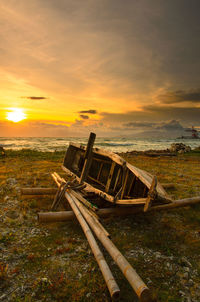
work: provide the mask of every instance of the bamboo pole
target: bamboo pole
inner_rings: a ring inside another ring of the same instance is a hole
[[[90,216],[91,216],[94,221],[94,223],[95,223],[100,227],[107,237],[110,237],[110,235],[107,231],[99,221],[98,219],[100,218],[95,214],[96,213],[90,211],[89,209],[85,207],[85,209]],[[75,193],[72,189],[71,191],[71,194],[76,197],[77,197],[78,200],[80,201],[78,197],[74,194]]]
[[[104,232],[97,226],[94,224],[90,216],[85,209],[83,205],[79,202],[77,198],[72,195],[68,192],[66,192],[65,195],[67,199],[70,204],[74,202],[79,209],[82,214],[98,238],[107,250],[113,259],[119,267],[126,278],[127,279],[137,295],[139,297],[140,301],[145,302],[152,301],[152,300],[149,288],[148,288],[130,264],[117,248],[109,238],[105,236]]]
[[[73,200],[69,203],[72,209],[84,232],[90,246],[98,264],[103,275],[105,281],[109,290],[112,299],[118,299],[120,290],[104,257],[92,233],[87,223],[82,215]],[[56,182],[58,186],[60,185],[58,179],[57,179],[55,174],[52,174],[52,176]],[[91,213],[89,214],[88,214],[91,218],[92,219]],[[103,232],[105,230],[101,229],[102,233]],[[65,180],[60,178],[61,181]],[[96,226],[96,220],[95,222],[94,220],[95,224]]]
[[[98,264],[102,273],[110,293],[110,294],[113,300],[119,297],[119,293],[120,291],[118,286],[102,253],[99,248],[97,243],[87,223],[80,212],[72,198],[69,202],[71,207],[72,207],[73,211],[83,230],[91,248]],[[68,194],[67,192],[64,194]]]
[[[75,218],[73,211],[61,211],[57,212],[41,212],[37,213],[37,218],[40,223],[47,222],[59,222],[71,220]]]
[[[35,188],[21,188],[21,195],[52,195],[56,194],[57,190],[57,188],[42,188],[39,187]]]
[[[143,207],[114,207],[112,208],[103,208],[98,210],[98,216],[100,217],[121,216],[125,216],[140,213],[146,214],[143,211]],[[72,211],[62,211],[58,212],[52,212],[38,213],[38,218],[39,222],[55,222],[71,220],[75,218],[75,217]],[[168,210],[172,210],[176,208],[188,206],[195,204],[200,203],[200,196],[195,197],[183,199],[174,201],[173,203],[162,205],[151,207],[148,212],[155,211]]]

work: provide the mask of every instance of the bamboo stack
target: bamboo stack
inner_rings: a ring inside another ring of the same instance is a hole
[[[142,302],[148,302],[152,301],[150,291],[149,289],[142,280],[130,264],[113,243],[108,237],[105,232],[105,229],[101,226],[100,222],[95,221],[94,216],[87,209],[84,204],[81,203],[78,199],[73,193],[70,189],[65,192],[65,196],[81,225],[82,227],[81,221],[83,218],[85,222],[89,224],[91,228],[97,237],[101,242],[119,267],[126,278],[127,279],[137,295]],[[63,180],[59,176],[54,173],[52,176],[57,184],[59,186]]]
[[[112,299],[118,299],[120,290],[104,257],[92,233],[86,221],[80,212],[78,208],[73,200],[70,200],[69,202],[72,209],[84,232],[90,246],[94,255],[99,266],[103,276],[106,283]],[[52,174],[53,178],[59,186],[59,182],[58,180],[54,174]]]

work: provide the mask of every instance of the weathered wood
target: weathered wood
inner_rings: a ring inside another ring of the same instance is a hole
[[[96,134],[94,133],[90,133],[90,135],[87,146],[85,153],[85,160],[81,175],[80,179],[80,183],[84,182],[86,180],[92,160],[92,150],[96,136]]]
[[[75,216],[73,212],[74,211],[61,211],[57,212],[41,212],[37,213],[37,218],[40,223],[46,222],[44,223],[51,222],[59,222],[72,220],[76,217]]]
[[[141,204],[145,205],[147,198],[138,198],[134,199],[122,199],[116,200],[116,202],[114,203],[121,205],[139,205],[139,204],[143,205]]]
[[[125,174],[126,172],[124,180],[122,184],[121,199],[123,198],[125,191],[128,178],[129,171],[127,168],[126,170]]]
[[[21,195],[52,195],[56,194],[57,190],[57,188],[42,188],[39,187],[35,188],[22,188],[20,189],[21,193]]]
[[[72,209],[84,232],[90,246],[98,264],[108,288],[112,299],[118,299],[120,290],[104,257],[92,233],[87,223],[73,199],[74,198],[75,200],[76,196],[72,197],[74,195],[67,193],[69,192],[65,192],[65,195]],[[53,176],[54,180],[56,180],[56,177],[54,173]],[[59,187],[59,181],[57,178],[57,184]],[[92,217],[91,217],[89,213],[86,211],[89,217],[94,218]],[[95,221],[94,225],[97,225]],[[100,230],[104,233],[102,229]],[[107,238],[106,234],[105,237]]]
[[[142,280],[130,264],[117,248],[109,238],[105,236],[104,232],[97,225],[93,224],[93,222],[90,216],[86,212],[84,207],[76,198],[72,197],[72,198],[86,220],[96,235],[97,237],[101,242],[119,267],[126,278],[127,279],[137,295],[139,297],[140,301],[145,302],[152,301],[151,295],[149,289]],[[69,201],[71,197],[70,193],[66,192],[66,197],[68,201]]]
[[[144,213],[143,211],[143,207],[128,207],[124,208],[120,207],[115,207],[111,208],[103,208],[98,210],[98,216],[104,218],[102,217],[119,216],[126,216],[135,214],[140,213]],[[41,222],[53,222],[66,221],[71,220],[75,218],[74,213],[71,211],[61,211],[59,212],[44,212],[38,213],[38,221]],[[195,197],[177,200],[173,202],[168,204],[155,206],[150,208],[148,212],[167,210],[172,210],[180,207],[184,207],[199,203],[200,203],[200,196]]]
[[[156,185],[157,187],[157,178],[158,177],[154,176],[151,186],[149,190],[148,194],[144,208],[144,212],[147,212],[151,206],[153,199],[154,201],[157,196]]]
[[[102,230],[105,234],[106,236],[110,237],[110,235],[100,223],[99,221],[99,217],[93,212],[92,212],[87,208],[85,208],[88,214],[94,219],[94,223],[96,223]],[[72,190],[71,190],[70,194],[75,197],[80,201],[82,200],[80,198],[81,194],[77,194],[77,195],[75,194],[76,192]]]
[[[98,180],[99,180],[103,166],[103,165],[102,161],[98,172],[97,179]]]
[[[88,178],[95,182],[103,187],[105,187],[105,184],[104,184],[100,181],[98,179],[94,178],[89,175],[88,174]]]
[[[113,161],[111,166],[109,174],[106,185],[105,190],[105,192],[108,192],[109,190],[112,178],[116,164],[114,161]]]
[[[119,168],[117,174],[115,182],[113,189],[114,193],[115,192],[118,182],[121,170],[121,168]]]
[[[98,207],[97,206],[92,204],[83,197],[80,193],[73,190],[73,193],[76,197],[77,198],[87,207],[89,208],[93,211],[98,211]]]
[[[135,184],[136,178],[136,177],[133,173],[132,177],[128,190],[127,195],[128,197],[132,189],[134,184]]]
[[[106,200],[110,202],[114,202],[114,197],[101,190],[95,188],[91,185],[85,182],[84,183],[86,184],[85,191],[89,192],[93,192],[98,195],[105,199]],[[80,178],[72,173],[69,169],[64,166],[62,166],[62,168],[67,174],[71,176],[75,176],[76,180],[80,182]]]

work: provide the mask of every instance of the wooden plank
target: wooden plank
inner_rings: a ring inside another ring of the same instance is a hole
[[[95,157],[95,153],[99,155],[107,157],[114,161],[118,164],[121,165],[123,165],[127,162],[118,155],[112,152],[102,149],[97,148],[93,148],[93,152]],[[75,146],[73,147],[80,148],[80,146],[82,150],[85,150],[85,147],[79,144],[75,143],[70,143],[70,145]]]
[[[106,160],[94,157],[93,158],[94,162],[95,161],[104,163],[109,164],[111,163],[111,160]]]
[[[90,135],[87,146],[85,154],[85,160],[83,168],[80,179],[80,183],[85,181],[87,178],[91,164],[92,160],[92,150],[96,136],[96,134],[91,132]]]
[[[130,194],[131,190],[135,184],[136,180],[136,177],[133,173],[133,176],[131,180],[130,184],[127,194],[128,197]]]
[[[116,189],[116,185],[117,186],[120,174],[121,170],[119,167],[117,174],[114,186],[113,191],[117,190]]]
[[[116,164],[114,161],[113,161],[111,166],[108,179],[106,184],[105,191],[106,192],[110,191],[109,190],[112,178]]]
[[[94,178],[89,175],[88,174],[88,178],[102,186],[105,187],[105,184],[104,184],[98,180]]]
[[[91,185],[86,182],[83,183],[87,185],[86,186],[84,190],[88,192],[93,192],[106,200],[113,203],[114,202],[114,198],[113,196],[106,193],[101,190],[95,188]],[[63,171],[65,171],[68,175],[73,176],[78,180],[76,181],[80,181],[80,178],[64,166],[62,166]]]
[[[137,198],[135,199],[121,199],[116,201],[116,204],[125,205],[145,205],[145,204],[147,200],[147,198]]]
[[[97,180],[99,180],[103,166],[103,163],[101,163],[99,171],[98,170]]]
[[[153,199],[154,201],[157,196],[156,185],[157,187],[157,178],[158,177],[154,176],[151,186],[148,193],[148,198],[147,196],[146,202],[144,208],[144,212],[147,212],[151,206]]]
[[[56,188],[49,188],[37,187],[35,188],[22,188],[20,189],[21,193],[21,195],[52,195],[57,194],[55,193],[59,190]]]
[[[128,177],[129,171],[128,169],[127,169],[125,177],[124,182],[122,185],[121,200],[123,198],[125,191]]]

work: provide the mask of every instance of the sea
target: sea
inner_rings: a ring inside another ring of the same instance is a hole
[[[172,143],[183,143],[190,146],[193,149],[200,146],[200,140],[190,139],[149,139],[139,139],[123,137],[106,138],[101,137],[97,137],[95,141],[95,146],[99,148],[103,148],[115,152],[139,151],[152,150],[164,150],[170,147]],[[51,152],[60,151],[65,151],[71,142],[78,143],[85,145],[87,144],[88,138],[78,137],[0,137],[0,146],[2,146],[6,149],[18,150],[25,149],[29,149],[46,152],[47,151]]]

